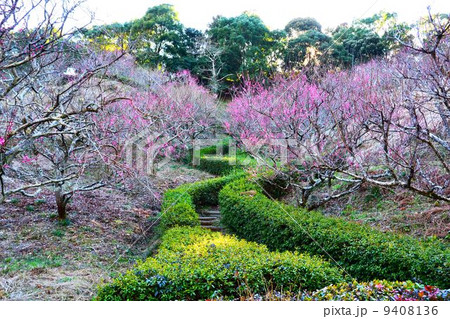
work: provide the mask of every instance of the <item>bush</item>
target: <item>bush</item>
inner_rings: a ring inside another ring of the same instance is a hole
[[[372,279],[405,280],[419,281],[445,288],[450,287],[449,266],[449,245],[435,239],[421,241],[409,236],[392,233],[384,233],[364,225],[345,221],[338,218],[326,217],[319,213],[302,210],[273,201],[264,196],[259,186],[244,179],[240,179],[224,187],[219,196],[223,225],[239,237],[267,245],[271,249],[304,251],[336,260],[346,271],[359,280],[367,281]]]
[[[309,294],[304,294],[301,300],[328,301],[392,301],[396,300],[409,301],[437,301],[450,300],[450,291],[446,290],[442,291],[435,287],[423,285],[409,281],[405,282],[391,282],[384,280],[377,280],[370,282],[365,282],[361,283],[354,281],[350,283],[339,283],[335,285],[331,285]]]
[[[223,176],[238,171],[242,171],[242,167],[238,163],[234,164],[230,164],[230,157],[206,155],[201,157],[198,165],[194,166],[198,169],[209,173],[215,175]]]
[[[166,208],[168,209],[163,210],[164,214],[161,219],[160,227],[165,230],[177,226],[196,226],[200,225],[200,220],[199,222],[198,215],[193,206],[186,202],[180,202],[171,207]]]
[[[217,155],[218,147],[222,146],[222,153],[224,154],[228,154],[229,150],[229,140],[227,139],[222,141],[218,144],[204,147],[199,150],[199,156],[202,157],[206,155]],[[188,154],[186,157],[186,160],[185,160],[187,164],[192,164],[193,160],[193,149],[189,149]]]
[[[199,160],[199,163],[194,167],[196,168],[214,175],[223,176],[231,174],[236,174],[244,171],[244,168],[253,165],[256,161],[250,157],[246,153],[240,152],[236,154],[234,160],[232,157],[223,155],[202,155]]]
[[[179,226],[196,226],[201,225],[196,210],[196,206],[213,206],[218,204],[218,195],[220,190],[227,184],[236,179],[242,178],[245,174],[239,174],[237,175],[231,175],[224,177],[210,179],[190,184],[181,185],[177,188],[169,190],[164,194],[161,210],[159,229],[161,233],[172,227]]]
[[[178,227],[168,230],[163,237],[159,252],[154,258],[149,258],[144,262],[140,262],[131,270],[99,289],[97,300],[202,300],[215,298],[234,299],[249,293],[263,292],[270,287],[281,291],[290,290],[296,291],[309,290],[314,290],[327,285],[334,284],[344,281],[344,277],[340,270],[317,257],[312,257],[305,254],[286,252],[282,253],[269,251],[265,246],[207,230],[197,227]]]
[[[238,150],[234,159],[229,154],[229,149],[228,140],[222,141],[222,151],[223,155],[217,155],[217,145],[210,146],[200,149],[199,154],[199,161],[194,167],[200,170],[219,176],[223,176],[242,172],[244,167],[249,165],[253,165],[257,162],[246,153]],[[193,165],[193,150],[190,150],[186,159],[186,161],[189,165]]]

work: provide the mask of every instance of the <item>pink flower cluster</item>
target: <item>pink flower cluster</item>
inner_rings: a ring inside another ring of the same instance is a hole
[[[316,82],[304,76],[277,77],[270,83],[246,81],[242,91],[230,104],[228,110],[230,118],[224,125],[225,129],[245,146],[276,139],[295,140],[297,147],[288,149],[293,158],[304,163],[305,175],[319,170],[344,174],[352,180],[370,180],[375,183],[376,179],[385,178],[379,185],[404,185],[408,188],[418,190],[422,193],[432,193],[440,198],[447,198],[450,193],[449,173],[450,167],[445,159],[448,154],[448,144],[443,133],[450,118],[439,107],[445,110],[445,99],[435,93],[448,82],[448,75],[441,74],[439,69],[428,66],[429,57],[418,57],[412,54],[403,53],[392,59],[381,61],[373,61],[348,71],[329,73]],[[276,151],[270,144],[266,144],[266,150],[272,158]]]
[[[35,159],[34,158],[30,158],[28,155],[25,155],[22,157],[22,161],[20,161],[24,164],[28,164],[32,163]]]

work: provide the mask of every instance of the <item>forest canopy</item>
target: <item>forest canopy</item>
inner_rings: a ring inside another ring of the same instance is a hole
[[[167,4],[163,4],[149,8],[142,18],[127,22],[96,26],[83,30],[83,35],[104,47],[114,47],[119,39],[127,44],[129,52],[135,56],[139,64],[147,67],[164,69],[170,72],[188,70],[217,93],[224,92],[242,81],[243,77],[255,78],[260,77],[270,77],[279,72],[296,72],[306,67],[326,64],[328,67],[347,68],[366,62],[373,58],[386,56],[399,48],[398,39],[406,41],[411,37],[410,32],[413,26],[399,21],[396,13],[381,12],[370,17],[354,21],[350,24],[344,23],[332,29],[323,30],[321,25],[316,19],[309,17],[299,17],[287,22],[283,30],[270,30],[257,15],[247,12],[235,17],[215,16],[205,32],[184,26],[180,21],[174,6]]]

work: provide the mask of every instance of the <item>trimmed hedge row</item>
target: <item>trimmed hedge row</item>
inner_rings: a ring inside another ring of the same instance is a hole
[[[254,164],[257,161],[253,159],[247,154],[242,152],[238,152],[234,158],[226,155],[217,155],[205,154],[200,156],[198,164],[194,166],[195,168],[209,173],[214,175],[221,176],[243,172],[244,168]]]
[[[338,218],[326,217],[320,213],[307,211],[273,201],[264,196],[260,187],[246,179],[240,179],[225,186],[218,196],[222,215],[222,224],[232,232],[242,238],[264,244],[274,250],[295,250],[304,251],[330,259],[330,255],[335,260],[348,272],[357,279],[366,281],[376,279],[421,281],[427,284],[432,284],[444,288],[450,287],[449,266],[450,249],[448,245],[438,240],[421,241],[409,236],[392,233],[384,233],[364,225],[346,221]]]
[[[198,169],[209,173],[215,175],[222,176],[237,172],[242,171],[242,167],[236,159],[236,164],[230,164],[230,157],[211,155],[206,155],[199,158],[199,164],[194,167]]]
[[[255,164],[257,162],[246,153],[238,150],[235,157],[233,158],[228,155],[229,149],[228,141],[226,140],[221,143],[223,155],[217,155],[217,149],[218,145],[214,145],[203,148],[199,150],[199,154],[198,163],[194,167],[197,169],[219,176],[225,176],[231,174],[241,173],[246,166]],[[186,164],[193,165],[193,150],[190,150],[186,159]]]
[[[229,145],[227,140],[224,140],[218,144],[204,147],[199,150],[199,156],[202,157],[206,155],[217,155],[217,148],[220,147],[222,148],[222,153],[226,155],[229,151]],[[194,150],[193,149],[189,149],[188,153],[185,160],[186,164],[192,164],[193,160],[193,154]]]
[[[206,180],[190,184],[185,184],[173,189],[169,190],[164,193],[162,204],[159,228],[161,232],[176,226],[196,226],[201,225],[195,207],[198,206],[213,206],[218,204],[218,196],[219,192],[224,186],[232,181],[244,177],[243,173],[239,174],[216,178]]]
[[[319,258],[295,252],[270,252],[265,246],[237,239],[233,236],[224,235],[197,227],[177,227],[168,230],[162,238],[162,242],[158,254],[153,258],[149,258],[144,262],[140,262],[131,270],[99,289],[97,300],[200,300],[217,298],[234,299],[253,293],[264,293],[269,287],[279,291],[292,291],[315,290],[322,287],[344,281],[344,276],[340,270]]]

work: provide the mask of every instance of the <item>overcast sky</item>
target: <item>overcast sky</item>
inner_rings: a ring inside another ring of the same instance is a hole
[[[230,17],[238,15],[245,11],[249,11],[260,16],[270,29],[281,29],[292,19],[298,17],[314,17],[325,27],[334,27],[343,22],[350,22],[355,19],[370,16],[382,10],[393,12],[397,12],[401,21],[412,22],[426,13],[427,5],[431,6],[433,12],[450,13],[450,0],[444,0],[273,0],[269,1],[259,0],[222,0],[218,1],[208,0],[93,0],[86,0],[88,7],[95,12],[96,24],[123,22],[142,17],[148,8],[163,3],[169,3],[174,5],[181,21],[186,27],[193,27],[204,31],[214,16],[221,15]]]

